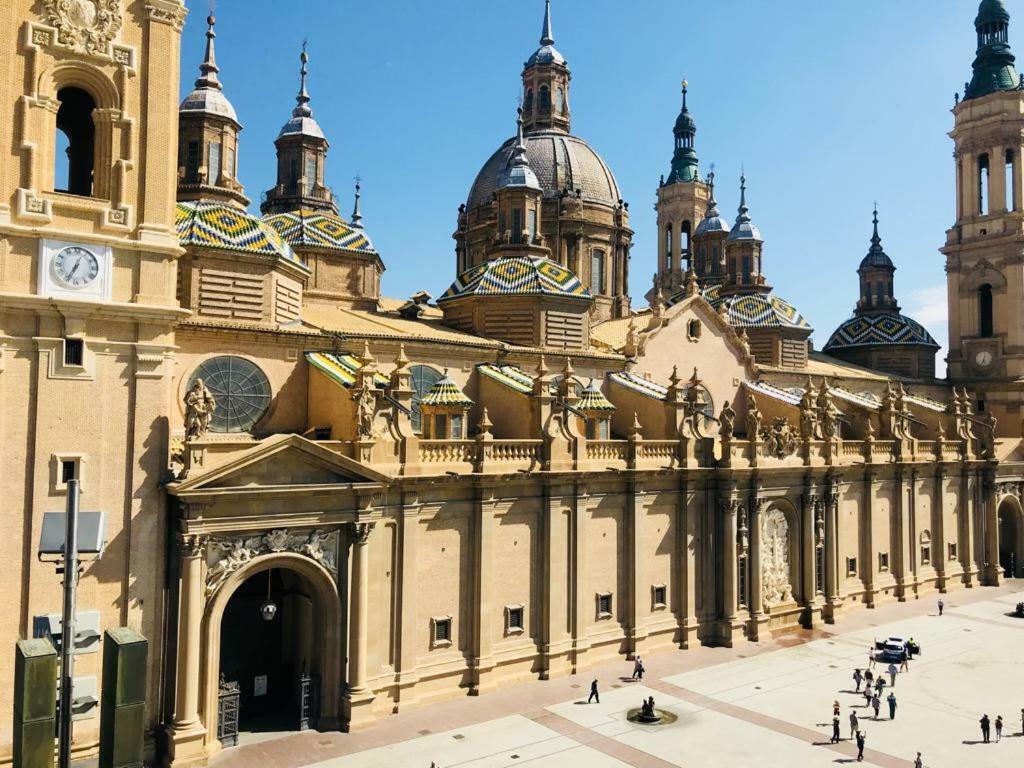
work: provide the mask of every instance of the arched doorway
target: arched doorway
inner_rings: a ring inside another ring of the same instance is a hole
[[[346,653],[341,631],[341,607],[337,586],[332,575],[312,559],[293,553],[283,552],[259,557],[230,576],[210,598],[204,620],[203,716],[208,754],[219,750],[218,730],[220,679],[237,682],[240,693],[239,724],[243,733],[300,729],[302,676],[305,671],[320,694],[313,703],[309,725],[324,730],[339,728],[341,665]],[[274,616],[268,620],[262,608],[267,601],[275,604]]]
[[[1024,553],[1024,522],[1020,504],[1015,497],[1006,497],[999,505],[998,514],[999,563],[1003,573],[1007,577],[1013,578],[1022,574],[1021,558]]]

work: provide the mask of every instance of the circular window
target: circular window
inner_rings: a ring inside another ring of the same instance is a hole
[[[271,389],[269,381],[260,368],[248,360],[237,356],[221,356],[206,360],[198,367],[188,382],[190,389],[197,378],[201,378],[216,400],[216,405],[210,424],[210,431],[224,433],[248,432],[265,415],[271,400]]]
[[[422,429],[422,420],[420,406],[420,402],[442,377],[441,373],[431,367],[422,365],[415,365],[410,367],[412,389],[414,390],[411,419],[414,432],[420,433]]]

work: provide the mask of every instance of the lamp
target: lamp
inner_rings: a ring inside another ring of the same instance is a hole
[[[271,582],[272,570],[268,570],[267,599],[260,607],[260,614],[263,620],[267,622],[273,621],[278,610],[278,606],[271,598]]]

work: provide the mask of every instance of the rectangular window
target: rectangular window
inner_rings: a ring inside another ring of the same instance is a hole
[[[444,617],[436,617],[432,619],[433,629],[433,646],[443,646],[450,645],[452,640],[452,619],[449,615]]]
[[[186,173],[185,180],[189,183],[196,183],[198,180],[198,173],[200,162],[200,143],[197,141],[190,141],[187,146],[186,165]]]
[[[81,367],[84,363],[84,341],[81,339],[64,339],[64,365]]]
[[[612,595],[609,591],[608,593],[599,593],[597,596],[597,608],[598,618],[610,618],[612,614]]]
[[[978,157],[978,177],[977,181],[978,207],[978,213],[983,216],[989,214],[989,160],[987,154],[983,154]]]
[[[235,153],[233,149],[225,149],[224,154],[224,175],[229,178],[233,178],[236,176],[235,161]]]
[[[61,483],[65,485],[71,480],[76,479],[78,471],[78,461],[73,459],[65,459],[60,461],[61,467]]]
[[[742,259],[742,271],[744,283],[749,283],[751,279],[751,261],[750,256],[745,254]]]
[[[537,213],[535,209],[530,209],[528,212],[528,222],[529,242],[532,243],[536,241],[537,227]]]
[[[511,605],[506,607],[506,632],[510,634],[520,633],[524,631],[525,627],[524,622],[524,607],[521,605]]]
[[[654,585],[652,589],[653,595],[653,607],[656,609],[664,609],[667,605],[667,587],[664,585]]]
[[[433,432],[433,439],[446,439],[447,435],[447,416],[440,414],[436,414],[434,417]]]
[[[957,560],[957,543],[948,543],[948,560]]]
[[[739,608],[748,606],[748,591],[747,587],[748,577],[748,561],[746,556],[740,556],[738,560],[737,577],[737,595]]]
[[[210,142],[208,148],[209,159],[208,160],[208,176],[207,183],[213,185],[217,184],[221,174],[221,150],[222,146],[220,142]]]
[[[451,418],[451,439],[456,440],[460,440],[464,438],[463,429],[463,416],[459,415],[453,415]]]
[[[518,208],[513,208],[512,211],[511,237],[513,243],[518,243],[522,242],[523,221],[522,220],[522,209]]]
[[[605,253],[601,250],[597,249],[592,251],[591,268],[591,292],[602,294],[606,293],[605,272]]]
[[[598,422],[598,439],[605,440],[610,439],[609,428],[609,419],[600,419]]]
[[[585,435],[588,440],[594,440],[598,439],[597,434],[597,423],[595,419],[589,418],[585,420]]]
[[[857,576],[857,559],[854,557],[849,557],[846,559],[847,565],[847,576]]]
[[[889,571],[889,552],[878,552],[878,566],[880,571]]]
[[[299,180],[299,162],[297,158],[290,159],[288,181],[293,190],[297,187]]]
[[[931,554],[931,547],[928,545],[923,545],[921,548],[921,560],[922,564],[926,565],[930,564]]]
[[[83,464],[85,457],[81,454],[64,453],[53,455],[55,473],[53,479],[53,491],[66,491],[68,482],[73,479],[78,480],[81,489],[83,478]]]
[[[306,158],[305,180],[306,186],[306,191],[309,193],[317,182],[317,160],[315,156]]]

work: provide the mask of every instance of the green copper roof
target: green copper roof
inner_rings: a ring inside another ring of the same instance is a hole
[[[696,124],[687,107],[687,87],[684,81],[683,88],[683,101],[681,111],[674,126],[675,146],[670,173],[664,184],[672,184],[680,182],[691,182],[699,180],[699,164],[695,146]]]
[[[1014,67],[1015,59],[1008,41],[1008,29],[1010,16],[1001,0],[982,0],[975,22],[978,41],[977,53],[973,65],[973,76],[965,91],[964,99],[978,98],[998,91],[1020,90],[1021,86],[1020,79]]]

